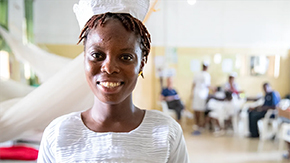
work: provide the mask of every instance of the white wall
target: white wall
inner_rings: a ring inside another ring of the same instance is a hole
[[[245,1],[231,0],[223,1],[219,0],[213,1],[199,1],[193,6],[189,5],[185,0],[169,0],[165,1],[160,1],[159,7],[161,11],[157,12],[152,15],[147,23],[148,28],[152,34],[153,40],[153,44],[158,45],[178,46],[197,47],[256,47],[290,48],[290,1],[267,1],[257,0]],[[161,35],[158,33],[163,33],[165,31],[167,35]]]
[[[34,22],[35,40],[37,43],[58,44],[75,44],[78,42],[78,38],[80,31],[77,21],[72,8],[75,3],[78,3],[78,0],[34,0]]]
[[[265,47],[275,48],[290,49],[290,1],[252,0],[243,1],[235,0],[198,1],[194,6],[189,5],[185,0],[159,0],[157,7],[160,11],[153,13],[146,23],[148,29],[152,36],[152,44],[158,46],[171,46],[194,47],[232,47],[261,48]],[[35,0],[35,39],[37,43],[70,44],[76,44],[79,33],[79,30],[77,22],[72,9],[73,4],[78,2],[78,0]]]

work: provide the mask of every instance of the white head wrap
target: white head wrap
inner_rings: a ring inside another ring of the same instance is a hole
[[[203,61],[203,65],[207,67],[209,66],[209,62],[207,61]]]
[[[231,77],[235,77],[233,78],[237,77],[237,73],[235,72],[233,72],[228,75]]]
[[[85,24],[93,15],[102,14],[107,12],[118,13],[128,13],[132,15],[134,17],[142,21],[145,17],[149,8],[149,0],[80,0],[78,4],[73,5],[73,10],[76,15],[80,28],[81,29],[83,28]]]

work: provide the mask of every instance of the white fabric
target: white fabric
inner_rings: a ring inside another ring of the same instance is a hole
[[[11,49],[16,59],[23,63],[28,63],[35,72],[39,78],[40,81],[42,82],[46,81],[60,70],[66,66],[71,60],[71,59],[59,56],[45,51],[32,44],[28,44],[24,45],[21,40],[18,40],[15,38],[8,32],[3,28],[0,25],[0,33],[3,37]]]
[[[219,92],[215,92],[214,97],[221,99],[224,99],[225,97],[225,93],[222,91],[217,91]]]
[[[35,89],[35,88],[21,83],[13,80],[7,79],[0,79],[0,91],[1,89],[0,98],[0,102],[4,102],[3,101],[15,98],[23,97],[27,95],[29,93]]]
[[[206,100],[208,96],[209,90],[208,86],[209,87],[211,83],[211,77],[209,73],[205,71],[202,71],[194,77],[194,81],[193,81],[195,85],[193,92],[193,102],[192,106],[193,110],[200,111],[204,111],[205,109]]]
[[[210,117],[217,119],[219,119],[219,117],[223,117],[224,121],[226,119],[228,119],[236,114],[237,114],[238,110],[237,104],[234,100],[228,101],[219,101],[214,99],[210,99],[212,100],[209,100],[208,105],[209,110],[212,110],[209,114]]]
[[[0,117],[2,117],[5,113],[8,109],[9,111],[10,106],[11,107],[20,101],[22,98],[14,98],[12,99],[11,99],[4,101],[0,103]]]
[[[93,15],[102,14],[107,12],[118,13],[128,13],[132,15],[134,17],[142,21],[145,17],[149,8],[149,0],[135,0],[133,3],[132,0],[80,0],[79,3],[74,5],[73,10],[75,13],[81,30],[83,28],[86,23]]]
[[[38,163],[52,163],[91,162],[130,162],[147,163],[152,162],[161,163],[165,162],[174,163],[189,163],[189,160],[184,139],[180,125],[170,117],[165,115],[159,111],[147,110],[141,124],[135,129],[129,132],[95,132],[90,130],[84,125],[79,112],[72,113],[55,119],[45,130],[41,143],[38,158]]]
[[[0,108],[0,110],[4,109],[5,110],[4,114],[0,116],[0,129],[1,133],[0,138],[0,142],[8,141],[9,140],[13,140],[31,133],[31,130],[39,129],[43,129],[55,118],[73,111],[78,111],[86,109],[92,106],[93,102],[93,95],[85,80],[83,64],[83,54],[81,54],[70,63],[67,66],[52,77],[46,82],[41,85],[22,99],[17,103],[11,107],[7,108]]]

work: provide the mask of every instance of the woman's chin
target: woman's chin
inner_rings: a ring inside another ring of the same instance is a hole
[[[125,101],[126,98],[123,97],[123,98],[118,95],[114,94],[105,94],[107,95],[103,95],[99,96],[101,95],[96,95],[97,99],[103,103],[109,105],[116,105],[122,103],[124,101]]]

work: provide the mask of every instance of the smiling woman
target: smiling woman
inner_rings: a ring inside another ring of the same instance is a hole
[[[120,95],[119,100],[115,99],[117,103],[131,97],[129,96],[135,87],[137,79],[139,73],[141,73],[147,59],[150,47],[150,36],[148,32],[141,22],[127,14],[122,14],[104,13],[106,14],[96,15],[91,18],[85,26],[80,36],[80,41],[84,38],[85,64],[85,69],[87,80],[94,93],[101,101],[105,102],[116,103],[108,99]]]
[[[45,130],[41,143],[39,153],[38,162],[134,162],[143,163],[154,162],[158,163],[169,162],[188,163],[189,161],[181,127],[175,120],[158,111],[140,109],[132,103],[132,92],[136,85],[137,80],[143,69],[146,63],[150,48],[150,35],[145,27],[140,20],[132,16],[130,11],[139,11],[133,10],[129,0],[113,1],[103,1],[97,0],[85,1],[81,0],[79,4],[83,4],[87,2],[92,9],[98,11],[98,6],[111,8],[111,6],[125,6],[125,8],[112,7],[114,13],[109,9],[104,12],[93,15],[86,23],[81,33],[79,42],[84,41],[84,66],[86,79],[94,95],[94,104],[90,109],[80,112],[75,112],[55,119]],[[149,0],[141,0],[137,6],[147,4],[144,8],[148,9]],[[125,9],[129,6],[130,10]]]

